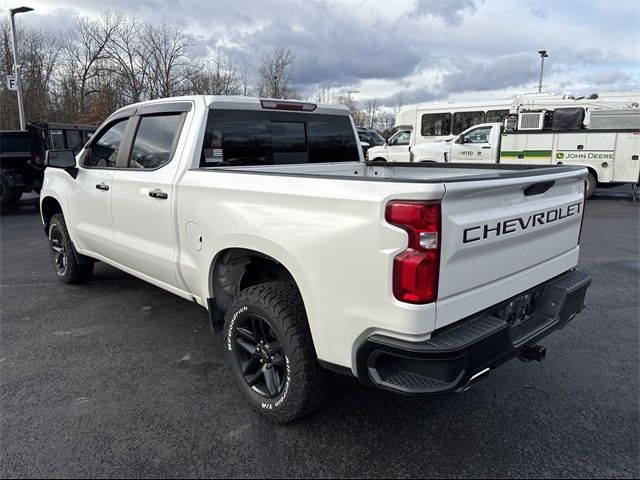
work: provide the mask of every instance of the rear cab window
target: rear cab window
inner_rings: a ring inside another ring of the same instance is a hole
[[[359,161],[359,149],[349,116],[345,115],[311,114],[267,111],[214,109],[209,111],[201,156],[201,167],[222,166],[240,166]]]

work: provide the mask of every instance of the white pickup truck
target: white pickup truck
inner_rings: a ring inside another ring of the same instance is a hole
[[[286,422],[310,412],[323,401],[330,371],[351,375],[368,385],[413,395],[465,390],[508,359],[542,360],[545,352],[538,340],[571,321],[581,311],[591,276],[577,268],[583,212],[585,168],[569,166],[549,167],[363,163],[353,120],[345,107],[288,101],[212,96],[195,96],[145,102],[120,109],[105,121],[76,158],[70,151],[49,151],[40,209],[57,275],[68,284],[89,281],[95,260],[104,262],[207,308],[215,332],[224,323],[224,339],[231,373],[252,405],[273,422]]]
[[[640,181],[640,109],[602,110],[590,112],[591,125],[587,128],[572,130],[535,129],[520,131],[507,131],[501,123],[489,123],[474,125],[450,140],[419,144],[411,147],[409,160],[413,162],[466,162],[473,163],[581,165],[587,167],[586,192],[587,199],[593,194],[597,185],[613,186],[625,183],[634,184],[634,196]],[[528,115],[541,115],[536,112]]]

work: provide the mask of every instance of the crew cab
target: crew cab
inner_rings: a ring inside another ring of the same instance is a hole
[[[585,168],[572,166],[548,166],[393,163],[363,162],[355,126],[345,106],[242,97],[194,96],[149,101],[120,109],[106,120],[76,157],[68,150],[47,151],[45,179],[41,197],[42,218],[56,275],[68,284],[90,281],[95,261],[102,261],[206,308],[214,331],[222,330],[231,374],[250,403],[272,422],[286,422],[307,414],[322,403],[332,371],[356,377],[364,384],[400,393],[421,395],[465,390],[509,359],[543,360],[545,350],[538,342],[551,332],[563,327],[581,311],[591,276],[577,267],[583,211]]]

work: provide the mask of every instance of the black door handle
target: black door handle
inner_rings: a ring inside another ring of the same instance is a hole
[[[108,185],[103,182],[101,183],[96,185],[95,188],[101,190],[109,190],[109,185]]]
[[[488,146],[484,146],[480,148],[484,149],[489,149],[492,147]]]
[[[153,198],[163,199],[167,199],[168,198],[168,194],[159,190],[156,189],[156,190],[149,191],[148,195]]]

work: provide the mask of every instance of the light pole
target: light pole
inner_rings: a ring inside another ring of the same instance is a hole
[[[351,109],[351,102],[350,97],[351,93],[360,93],[360,92],[356,90],[351,90],[353,91],[347,91],[348,99],[348,107],[350,111]]]
[[[14,68],[16,79],[16,85],[18,100],[20,126],[20,130],[25,130],[26,126],[24,110],[24,103],[21,78],[21,66],[19,62],[18,52],[15,23],[14,16],[19,13],[25,13],[33,10],[32,8],[24,6],[16,8],[10,9],[10,17],[11,29],[13,44]]]
[[[541,55],[541,67],[540,72],[539,89],[539,93],[541,93],[542,89],[543,70],[544,68],[544,59],[548,57],[550,55],[548,55],[546,50],[542,50],[537,52]]]

